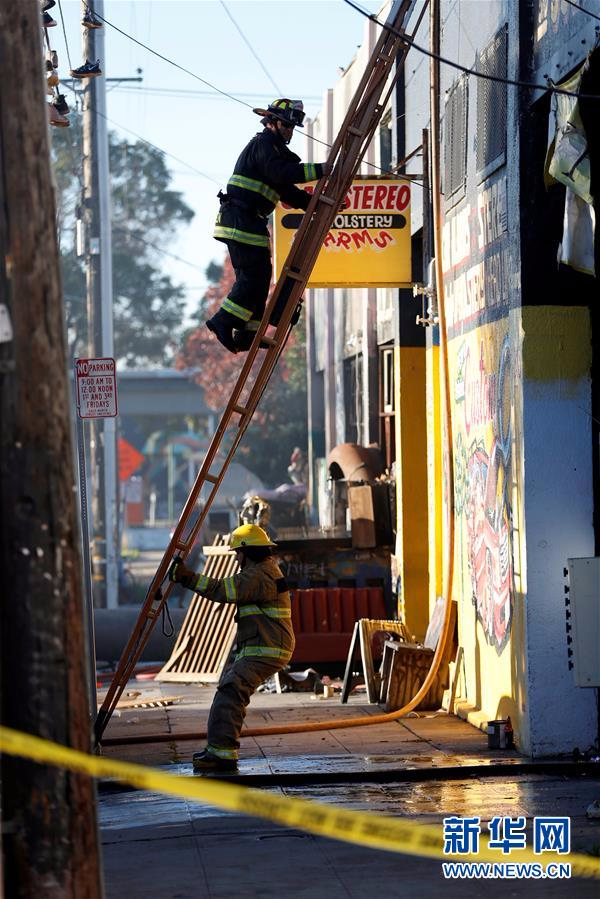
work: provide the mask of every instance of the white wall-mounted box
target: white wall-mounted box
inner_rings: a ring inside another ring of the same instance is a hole
[[[568,583],[565,587],[566,625],[569,661],[569,667],[573,670],[576,685],[582,687],[593,687],[600,686],[600,557],[568,559],[565,574],[568,578]]]

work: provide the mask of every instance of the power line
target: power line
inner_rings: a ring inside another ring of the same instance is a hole
[[[240,104],[252,110],[252,106],[231,93],[221,90],[210,82],[188,69],[184,67],[138,40],[134,37],[116,26],[98,13],[96,11],[94,15],[122,35],[126,37],[152,54],[210,87],[215,92],[231,99]],[[331,145],[314,137],[310,137],[310,139],[331,149]],[[372,167],[378,168],[376,165]]]
[[[95,11],[94,14],[105,23],[118,32],[157,57],[205,84],[218,93],[229,98],[240,104],[252,110],[252,106],[234,95],[222,90],[193,72],[175,62],[169,58],[151,48],[123,30],[119,28]],[[397,176],[397,173],[390,172],[373,163],[364,161],[365,165],[385,174]],[[330,150],[332,145],[311,135],[306,136],[314,142],[323,145]],[[375,21],[380,25],[382,24],[375,18],[362,10],[356,6],[355,9]],[[408,44],[413,39],[409,39],[404,35],[399,32],[394,32],[405,39]],[[218,183],[208,176],[204,175],[215,183]],[[419,182],[413,180],[417,185]],[[344,1],[349,3],[349,0]],[[395,29],[388,29],[393,31]],[[354,6],[354,4],[349,5]]]
[[[81,190],[83,189],[82,157],[79,154],[76,160],[74,143],[72,135],[70,131],[66,138],[71,164],[71,171],[73,175],[78,182]],[[63,12],[61,0],[58,0],[58,5],[62,27],[69,68],[72,69],[72,65],[71,60]],[[48,59],[51,59],[51,52],[46,29],[46,38],[48,42]],[[49,75],[46,69],[45,76]]]
[[[580,99],[600,99],[600,95],[590,94],[584,94],[555,87],[551,80],[546,84],[509,79],[482,72],[475,69],[469,68],[418,45],[403,32],[382,22],[373,14],[368,13],[351,0],[342,0],[356,11],[376,24],[400,38],[410,47],[444,64],[470,75],[489,81],[535,90],[548,91]]]
[[[255,59],[258,63],[265,74],[272,84],[279,95],[282,96],[282,91],[272,77],[237,23],[223,0],[221,0],[221,4],[227,15],[240,35]]]
[[[156,251],[177,261],[203,272],[204,274],[205,268],[204,268],[162,248],[143,238],[137,234],[122,227],[117,226],[112,229],[117,231],[149,247]]]
[[[210,91],[190,90],[174,87],[159,87],[143,85],[135,86],[128,84],[123,85],[117,84],[114,89],[121,90],[128,90],[135,93],[152,93],[168,95],[180,95],[193,98],[204,99],[219,96],[219,92],[215,91]],[[237,97],[252,99],[263,102],[265,94],[256,92],[252,93],[236,92]],[[310,101],[321,101],[320,95],[303,95],[303,100]]]
[[[58,4],[62,27],[67,55],[69,67],[70,70],[72,70],[72,66],[69,48],[66,30],[64,18],[63,13],[61,0],[58,0]]]
[[[195,173],[221,187],[221,182],[213,178],[190,164],[138,134],[131,129],[115,121],[102,113],[96,113],[114,126],[130,134],[135,137],[140,141],[156,150],[162,154],[172,159],[185,166]],[[78,91],[66,82],[62,82],[68,87],[77,95]]]
[[[600,16],[597,15],[588,10],[576,3],[571,0],[565,0],[568,4],[584,13],[598,21],[600,21]]]
[[[192,171],[215,184],[219,187],[222,183],[183,160],[153,143],[147,139],[142,137],[132,130],[118,123],[102,113],[98,113],[114,126],[132,135],[142,142],[155,149],[164,155],[172,159],[185,166]]]
[[[119,33],[147,51],[178,69],[182,71],[219,93],[250,109],[252,108],[249,104],[232,94],[220,89],[207,80],[148,46],[112,23],[97,12],[93,12],[95,16],[103,22]]]

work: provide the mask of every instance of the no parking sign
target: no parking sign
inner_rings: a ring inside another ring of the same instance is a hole
[[[81,419],[114,417],[118,414],[117,403],[116,366],[114,358],[86,358],[77,359],[75,363],[77,412]]]

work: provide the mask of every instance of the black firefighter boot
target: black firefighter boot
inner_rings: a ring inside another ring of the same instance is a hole
[[[192,762],[194,772],[206,772],[210,773],[215,772],[224,772],[235,773],[238,769],[237,760],[233,759],[222,759],[216,756],[205,749],[205,750],[193,754]]]
[[[233,334],[233,329],[239,327],[240,323],[240,319],[223,309],[219,309],[219,311],[210,319],[205,322],[206,326],[217,338],[222,345],[230,352],[235,354],[238,350],[234,341]]]

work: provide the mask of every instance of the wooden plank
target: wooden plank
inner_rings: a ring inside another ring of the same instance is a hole
[[[115,708],[118,710],[123,710],[142,709],[149,708],[153,709],[167,707],[183,701],[183,696],[179,696],[155,697],[140,697],[135,699],[120,701]]]
[[[359,632],[361,655],[363,669],[367,691],[367,698],[370,703],[377,703],[379,696],[379,692],[377,688],[377,680],[373,662],[372,647],[372,636],[376,631],[370,629],[368,619],[359,619]]]
[[[355,622],[350,646],[347,659],[340,701],[346,703],[352,689],[355,684],[354,679],[354,668],[359,665],[360,652],[359,621]]]
[[[445,693],[442,707],[447,709],[448,714],[454,714],[454,707],[459,679],[460,679],[461,669],[464,653],[463,647],[459,645],[455,662],[449,663],[449,669],[451,681],[450,691]],[[446,704],[446,697],[447,699],[447,707]]]
[[[203,552],[206,556],[210,558],[219,557],[227,557],[231,555],[233,556],[228,546],[203,546]]]

